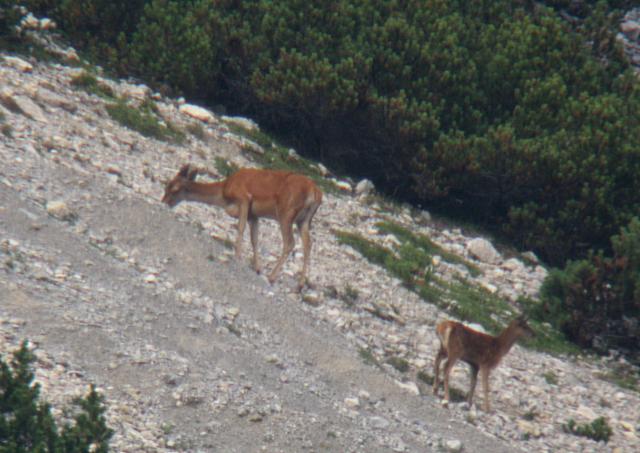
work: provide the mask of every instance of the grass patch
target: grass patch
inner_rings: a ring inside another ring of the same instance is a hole
[[[217,155],[214,160],[214,165],[218,173],[223,176],[226,177],[236,172],[239,168],[239,166]]]
[[[12,138],[13,129],[11,125],[7,123],[6,122],[6,116],[4,112],[0,111],[0,133],[1,133],[8,138]]]
[[[406,359],[400,357],[394,356],[386,360],[386,363],[390,364],[392,366],[397,370],[402,373],[407,373],[405,372],[409,371],[410,366],[409,363]]]
[[[597,374],[599,378],[625,389],[640,392],[640,377],[637,370],[633,367],[629,365],[620,363],[611,363],[607,365],[611,371],[604,373]]]
[[[400,279],[406,287],[420,295],[422,299],[439,307],[448,313],[464,321],[478,323],[488,332],[498,334],[510,320],[517,314],[510,304],[496,295],[461,278],[446,282],[433,274],[431,269],[432,253],[436,249],[426,237],[413,234],[402,227],[390,222],[383,222],[377,225],[381,231],[392,234],[400,240],[401,245],[395,253],[389,249],[363,237],[358,234],[341,231],[333,231],[339,242],[355,249],[371,262],[385,268],[394,276]],[[535,337],[521,341],[525,347],[555,354],[574,354],[579,352],[579,348],[567,341],[562,334],[548,325],[531,319],[528,323],[536,333]]]
[[[189,133],[198,139],[202,141],[206,141],[207,137],[207,134],[203,126],[199,123],[191,122],[186,125],[185,128]]]
[[[88,93],[93,94],[106,99],[114,99],[115,95],[112,89],[107,85],[101,82],[93,75],[85,71],[72,78],[71,83],[72,86],[77,89],[82,89]]]
[[[380,365],[378,361],[371,351],[369,349],[363,348],[359,348],[358,350],[358,354],[365,364],[380,367]]]
[[[341,298],[345,303],[345,304],[349,306],[353,306],[358,299],[359,297],[359,291],[355,288],[348,284],[347,284],[344,289],[344,293],[341,294]]]
[[[439,255],[443,260],[453,264],[458,264],[464,266],[473,277],[479,276],[481,272],[479,268],[466,260],[452,253],[446,251],[436,244],[425,235],[415,234],[406,228],[394,222],[384,221],[376,224],[377,229],[384,233],[392,234],[398,238],[404,244],[409,244],[411,247],[421,249],[426,253],[430,255]]]
[[[129,105],[123,100],[118,101],[107,105],[106,110],[113,119],[128,128],[136,131],[145,136],[167,141],[171,141],[179,143],[184,140],[184,134],[176,128],[168,125],[162,124],[153,112],[152,108],[144,105],[139,108],[135,108]]]
[[[568,433],[575,435],[589,438],[597,442],[602,441],[607,443],[613,433],[612,429],[609,425],[604,417],[599,417],[587,424],[577,424],[574,419],[569,419],[567,423],[563,426],[563,430]]]
[[[549,371],[544,373],[543,372],[543,377],[548,384],[553,385],[557,385],[559,381],[557,377],[553,371]]]

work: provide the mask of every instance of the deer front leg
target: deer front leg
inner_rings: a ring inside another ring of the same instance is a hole
[[[237,235],[235,247],[235,255],[237,260],[240,260],[242,255],[242,244],[245,228],[247,223],[250,206],[250,200],[241,202],[239,207],[238,218],[237,231]]]
[[[250,234],[253,251],[253,258],[252,263],[254,270],[258,273],[260,273],[260,268],[258,262],[258,241],[259,223],[259,219],[256,217],[250,217],[249,220]]]
[[[449,402],[450,400],[449,387],[449,383],[450,373],[456,361],[450,354],[447,359],[444,371],[444,389],[445,393],[444,397],[445,401]]]

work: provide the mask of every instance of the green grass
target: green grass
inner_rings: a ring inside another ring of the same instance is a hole
[[[607,365],[609,369],[609,371],[605,373],[601,373],[596,376],[601,379],[619,386],[619,387],[637,392],[640,392],[640,376],[634,367],[620,363],[611,363]]]
[[[363,361],[365,364],[380,367],[380,365],[378,361],[374,355],[369,349],[363,348],[359,348],[358,353],[360,357]]]
[[[371,262],[385,268],[391,274],[401,280],[406,287],[421,296],[423,300],[436,305],[448,313],[464,321],[478,323],[489,333],[498,334],[508,322],[518,314],[515,308],[498,296],[461,278],[457,278],[451,281],[446,281],[434,275],[431,268],[432,254],[436,251],[445,259],[452,259],[449,255],[444,254],[425,237],[411,233],[402,227],[390,222],[384,222],[377,225],[381,231],[393,234],[400,240],[401,244],[396,253],[355,233],[340,231],[333,231],[339,242],[355,249]],[[535,337],[521,341],[525,347],[554,354],[574,354],[580,352],[579,348],[565,339],[563,335],[546,324],[530,319],[529,324],[536,333]],[[461,262],[455,257],[456,264]]]
[[[189,133],[198,139],[202,141],[206,141],[207,137],[207,135],[206,131],[202,125],[198,123],[194,122],[193,122],[186,124],[185,128]]]
[[[226,177],[237,171],[239,168],[238,166],[219,156],[216,156],[214,160],[214,165],[218,173],[223,176]]]
[[[458,264],[463,266],[469,271],[470,275],[475,277],[481,274],[480,269],[471,263],[455,254],[448,252],[436,244],[425,235],[415,234],[406,228],[394,222],[385,221],[375,224],[380,232],[392,234],[398,238],[401,242],[409,244],[414,248],[418,248],[423,250],[430,255],[439,255],[445,261],[452,264]]]
[[[574,419],[569,419],[567,423],[563,426],[563,430],[568,433],[578,436],[586,437],[598,442],[603,440],[606,444],[613,433],[613,431],[604,417],[599,417],[587,424],[577,424]]]
[[[397,370],[402,373],[404,373],[408,372],[410,367],[409,362],[405,359],[400,357],[394,356],[392,356],[386,360],[386,363],[390,364],[392,366]]]
[[[5,124],[6,118],[4,113],[0,111],[0,133],[1,133],[7,137],[10,138],[12,137],[12,133],[13,129],[12,129],[11,125],[10,125],[6,123]]]
[[[553,385],[557,385],[558,383],[558,379],[554,372],[552,371],[548,371],[543,374],[543,377],[548,384]]]
[[[77,89],[81,89],[91,94],[93,94],[106,99],[113,100],[115,97],[113,90],[107,85],[101,82],[93,75],[88,72],[84,71],[71,79],[71,85]]]
[[[160,140],[169,141],[180,143],[184,140],[184,133],[170,125],[162,124],[154,113],[152,108],[148,105],[143,104],[140,108],[136,108],[129,105],[123,100],[119,100],[106,106],[107,111],[111,117],[122,125],[136,131],[145,136],[155,138]]]

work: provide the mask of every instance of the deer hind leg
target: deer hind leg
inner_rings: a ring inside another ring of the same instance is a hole
[[[303,264],[301,272],[299,276],[298,290],[301,290],[307,282],[307,276],[310,258],[311,245],[310,228],[310,219],[302,222],[298,223],[298,227],[300,234],[302,242],[303,248]]]
[[[269,282],[273,283],[279,274],[284,263],[294,247],[293,224],[293,219],[291,217],[280,220],[280,225],[283,243],[282,253],[269,277]]]
[[[481,377],[483,386],[484,394],[484,408],[485,412],[490,412],[490,408],[489,391],[490,393],[489,384],[489,375],[490,369],[486,367],[481,369]]]
[[[444,370],[444,387],[445,393],[444,398],[446,401],[450,401],[449,386],[449,380],[451,371],[457,359],[449,355],[446,362]]]
[[[250,233],[251,240],[253,251],[253,258],[252,263],[254,270],[258,273],[260,273],[260,269],[258,261],[258,243],[259,223],[259,219],[256,217],[251,217],[247,220],[249,221]]]
[[[469,393],[467,398],[467,402],[469,406],[469,408],[472,404],[472,402],[475,390],[479,368],[477,365],[473,364],[468,364],[470,365],[471,377],[470,375],[471,380]]]
[[[447,354],[444,348],[441,346],[436,356],[434,366],[434,376],[433,391],[436,396],[439,388],[440,366],[442,359],[446,358]]]

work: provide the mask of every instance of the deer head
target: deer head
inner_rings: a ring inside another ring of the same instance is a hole
[[[534,336],[535,334],[532,328],[528,325],[526,317],[522,315],[513,320],[511,324],[515,330],[517,337],[522,337],[529,338]]]
[[[165,192],[162,201],[172,208],[184,200],[184,194],[188,189],[190,185],[195,179],[198,173],[198,169],[187,164],[185,164],[180,169],[174,178],[167,183],[165,187]]]

